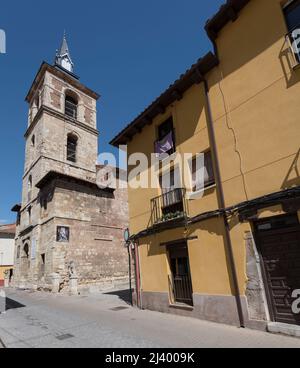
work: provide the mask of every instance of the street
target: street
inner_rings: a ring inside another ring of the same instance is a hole
[[[7,290],[7,313],[0,315],[0,338],[7,348],[300,348],[300,339],[293,338],[222,325],[181,317],[148,311],[142,311],[131,307],[127,302],[128,291],[119,291],[95,294],[86,296],[71,297],[63,295],[54,295],[46,293],[15,290]]]

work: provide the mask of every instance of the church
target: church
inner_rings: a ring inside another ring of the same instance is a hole
[[[12,210],[17,213],[17,227],[15,249],[15,266],[12,286],[23,288],[38,289],[61,292],[76,288],[97,288],[104,289],[124,285],[128,279],[128,258],[123,239],[124,230],[128,227],[128,210],[127,189],[103,188],[97,184],[97,176],[101,168],[97,163],[98,152],[97,101],[100,96],[80,82],[79,77],[75,75],[73,63],[65,35],[61,47],[57,52],[54,65],[43,62],[25,99],[29,105],[28,124],[25,136],[26,141],[25,164],[22,188],[22,203],[14,206]]]

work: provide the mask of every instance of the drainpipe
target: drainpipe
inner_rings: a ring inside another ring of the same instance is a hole
[[[213,157],[215,170],[215,177],[216,181],[219,200],[219,205],[220,209],[224,210],[226,208],[225,204],[225,200],[223,187],[221,178],[219,161],[214,126],[212,115],[212,112],[209,94],[209,89],[207,81],[203,76],[203,80],[205,87],[205,93],[207,109],[208,119],[208,130],[211,148],[213,153]],[[234,291],[240,323],[240,325],[243,329],[245,327],[245,323],[239,286],[237,273],[237,269],[234,257],[233,248],[230,232],[230,228],[226,212],[223,210],[223,218],[225,230],[225,245],[227,249],[227,253],[229,258],[230,268]]]
[[[134,241],[135,251],[135,264],[136,268],[135,272],[136,276],[136,288],[137,302],[137,306],[141,309],[142,309],[142,305],[141,300],[142,300],[141,295],[141,291],[140,274],[140,270],[139,251],[139,243],[137,240],[135,243]]]
[[[130,301],[132,307],[133,305],[133,297],[132,280],[132,259],[131,248],[131,244],[129,244],[127,248],[128,250],[128,254],[129,272],[129,279],[130,297]]]

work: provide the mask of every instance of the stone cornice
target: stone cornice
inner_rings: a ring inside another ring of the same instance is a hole
[[[62,113],[43,105],[44,106],[41,106],[33,121],[28,128],[24,136],[26,140],[33,130],[43,114],[44,113],[57,118],[74,126],[74,125],[96,136],[100,135],[99,134],[98,130],[88,126],[88,125],[82,123],[77,120],[71,118]]]
[[[51,65],[45,62],[43,62],[38,72],[26,97],[26,102],[30,102],[37,88],[37,87],[47,71],[61,79],[87,95],[97,100],[101,97],[99,94],[93,91],[81,83],[79,81],[77,78],[65,72],[61,69]]]
[[[54,161],[61,164],[67,165],[74,168],[83,170],[88,172],[92,174],[96,174],[96,171],[93,171],[81,166],[78,166],[74,164],[67,163],[63,161],[47,156],[43,155],[40,155],[38,159],[33,162],[31,166],[27,169],[23,176],[23,181],[29,173],[37,164],[41,159],[46,159],[52,161]]]

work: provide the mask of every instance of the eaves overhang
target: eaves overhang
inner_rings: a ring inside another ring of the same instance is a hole
[[[221,6],[219,10],[212,18],[208,20],[206,24],[205,29],[209,38],[214,42],[218,36],[219,32],[225,27],[227,23],[237,20],[241,11],[251,0],[228,0],[225,4]]]
[[[215,67],[219,64],[217,57],[212,52],[208,52],[204,57],[200,59],[176,81],[145,110],[132,122],[115,137],[110,143],[112,146],[118,147],[125,144],[132,139],[133,136],[138,133],[147,125],[152,124],[154,118],[165,111],[167,107],[176,101],[182,99],[184,93],[195,84],[198,84],[204,81],[204,76]]]

